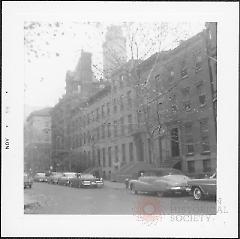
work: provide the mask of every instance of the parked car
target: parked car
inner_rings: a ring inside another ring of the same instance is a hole
[[[27,188],[31,188],[33,183],[33,179],[32,178],[29,174],[25,173],[24,174],[24,189]]]
[[[137,180],[140,176],[144,174],[145,171],[143,170],[139,170],[141,171],[138,171],[132,174],[133,175],[128,175],[127,179],[126,177],[124,184],[125,182],[126,189],[130,188],[129,187],[129,184],[130,180],[135,180],[133,179]]]
[[[188,186],[187,191],[190,193],[192,193],[194,199],[196,200],[200,200],[207,197],[216,197],[216,173],[213,174],[213,175],[208,178],[200,179],[193,179],[188,181],[189,188]]]
[[[52,172],[50,176],[48,178],[48,183],[53,184],[58,184],[58,182],[59,178],[63,176],[63,173],[57,172]]]
[[[98,178],[91,174],[85,174],[79,173],[76,178],[71,178],[70,181],[70,186],[73,187],[83,188],[84,187],[95,187],[95,188],[99,187],[103,187],[104,185],[103,179],[102,178]]]
[[[134,179],[129,181],[129,188],[135,195],[139,192],[155,193],[159,196],[161,196],[168,193],[169,194],[174,194],[178,193],[182,194],[186,194],[186,189],[188,185],[187,183],[190,179],[179,170],[174,169],[170,168],[160,168],[158,169],[147,170],[147,171],[141,173],[141,175],[138,179]]]
[[[77,177],[77,173],[73,172],[64,172],[62,176],[60,178],[59,176],[58,183],[60,185],[69,186],[70,180],[70,179],[75,178]]]
[[[41,172],[37,173],[36,173],[34,177],[34,181],[39,182],[47,182],[47,178],[45,173]]]

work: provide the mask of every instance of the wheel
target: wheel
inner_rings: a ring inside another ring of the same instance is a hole
[[[196,187],[193,192],[193,196],[195,200],[199,200],[203,198],[203,194],[200,188],[198,187]]]
[[[138,192],[135,188],[135,185],[133,184],[131,184],[130,187],[131,192],[134,194],[138,194]]]

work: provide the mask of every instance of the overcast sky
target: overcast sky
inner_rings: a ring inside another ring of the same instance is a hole
[[[48,106],[53,106],[57,103],[59,98],[65,93],[65,78],[67,70],[74,70],[81,53],[81,49],[91,52],[93,65],[96,65],[100,72],[94,66],[93,69],[94,73],[98,79],[101,73],[102,65],[102,45],[105,36],[106,28],[109,24],[99,23],[91,23],[87,22],[83,23],[77,22],[53,22],[25,22],[24,30],[25,46],[25,53],[24,57],[25,67],[25,105],[45,107]],[[204,23],[194,22],[196,23],[172,23],[170,24],[180,30],[178,33],[180,39],[184,39],[201,31],[204,27]],[[150,27],[144,29],[149,35]],[[155,49],[154,49],[149,53],[154,53]],[[128,56],[130,56],[128,49]]]

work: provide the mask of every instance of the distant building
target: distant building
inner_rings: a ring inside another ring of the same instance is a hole
[[[126,63],[127,58],[126,47],[126,40],[123,36],[121,26],[117,26],[113,25],[109,27],[108,26],[107,32],[105,37],[105,41],[103,44],[103,70],[104,78],[109,79],[111,75],[112,72],[118,68],[123,64]]]
[[[25,170],[28,170],[39,171],[49,170],[51,163],[51,119],[50,112],[51,108],[44,108],[44,109],[32,112],[28,117],[26,123],[24,127],[24,142],[25,150],[24,154],[25,158]]]
[[[80,106],[84,102],[99,89],[100,83],[93,80],[92,66],[91,57],[91,53],[86,52],[82,51],[81,56],[77,65],[73,72],[68,71],[66,75],[66,93],[53,108],[51,112],[52,122],[52,152],[53,166],[54,170],[71,170],[71,163],[69,159],[71,156],[71,144],[69,140],[70,136],[70,123],[72,119],[72,113],[75,108]]]

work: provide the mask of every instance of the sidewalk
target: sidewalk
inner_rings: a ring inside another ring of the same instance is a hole
[[[104,180],[104,185],[107,187],[115,189],[125,189],[126,187],[124,183],[115,182],[107,181],[109,180]]]

